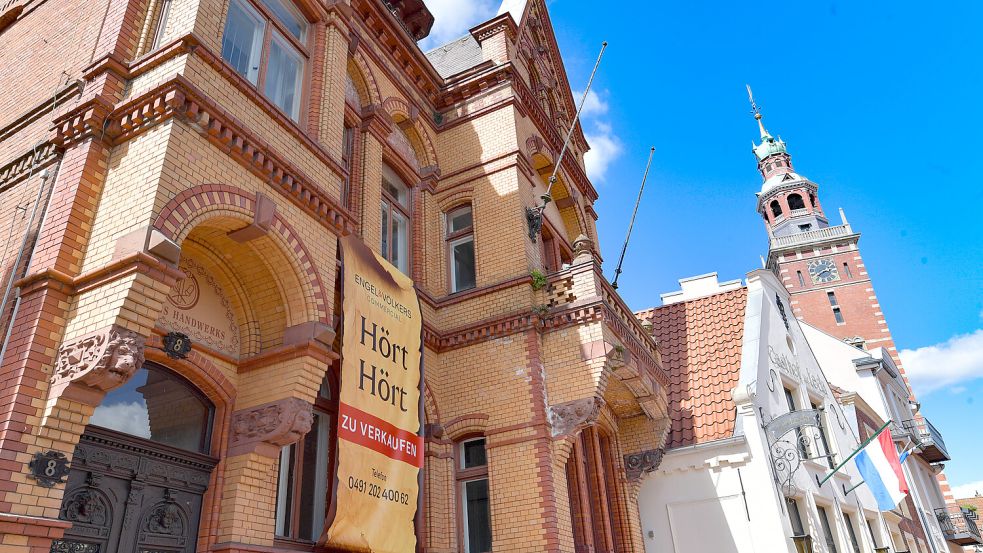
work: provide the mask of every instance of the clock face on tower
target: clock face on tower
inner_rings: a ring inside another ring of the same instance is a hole
[[[834,263],[830,258],[816,260],[810,261],[808,265],[808,271],[812,280],[816,284],[825,283],[841,279]]]

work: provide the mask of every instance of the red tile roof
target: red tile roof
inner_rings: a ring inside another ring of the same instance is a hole
[[[671,428],[666,448],[672,448],[698,444],[733,436],[737,411],[730,392],[738,385],[747,290],[739,289],[639,312],[636,316],[653,324],[652,333],[661,343],[663,360],[670,378],[668,393]]]

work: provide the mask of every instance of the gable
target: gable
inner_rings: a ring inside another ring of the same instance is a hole
[[[565,136],[576,112],[576,101],[572,94],[572,89],[567,76],[548,11],[544,0],[526,0],[518,26],[518,49],[517,56],[527,69],[529,86],[551,120],[555,121],[561,136]],[[572,138],[580,151],[586,151],[588,146],[579,120]],[[508,10],[514,17],[517,9]]]

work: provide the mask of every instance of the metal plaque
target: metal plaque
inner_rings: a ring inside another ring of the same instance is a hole
[[[164,351],[170,358],[177,359],[184,359],[191,350],[192,344],[191,339],[185,334],[177,332],[170,332],[163,337]]]
[[[57,484],[61,484],[66,482],[65,478],[69,473],[68,461],[66,457],[63,453],[55,451],[48,451],[35,453],[34,458],[29,462],[28,466],[31,471],[30,474],[41,486],[49,488],[53,487]]]

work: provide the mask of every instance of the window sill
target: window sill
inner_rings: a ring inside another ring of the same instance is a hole
[[[299,539],[278,536],[274,538],[274,545],[277,547],[289,550],[304,551],[312,551],[315,546],[315,542]]]

